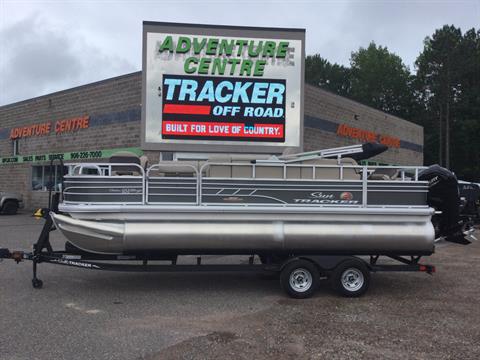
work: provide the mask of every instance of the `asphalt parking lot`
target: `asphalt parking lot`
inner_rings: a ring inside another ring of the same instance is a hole
[[[223,359],[227,358],[244,359],[341,359],[346,358],[479,359],[480,353],[480,241],[468,246],[441,246],[427,262],[437,266],[437,272],[433,277],[422,273],[373,273],[371,287],[366,295],[357,299],[339,298],[325,282],[314,298],[303,300],[289,299],[279,288],[278,280],[250,273],[124,273],[95,271],[44,264],[39,265],[39,276],[44,282],[44,288],[38,291],[31,286],[31,262],[16,264],[9,259],[0,263],[0,359]],[[28,250],[41,229],[42,222],[25,214],[13,216],[0,216],[0,247]],[[64,240],[55,231],[52,236],[54,245],[61,247]]]

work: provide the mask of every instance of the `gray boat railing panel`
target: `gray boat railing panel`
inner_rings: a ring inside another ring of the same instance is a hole
[[[206,206],[230,205],[235,206],[305,206],[394,207],[427,207],[426,198],[428,191],[428,182],[418,180],[418,174],[423,167],[403,166],[365,166],[346,164],[307,164],[289,163],[207,162],[198,167],[184,163],[167,162],[153,165],[146,170],[135,164],[88,163],[84,164],[70,164],[69,173],[64,180],[63,203],[82,204],[191,205]]]

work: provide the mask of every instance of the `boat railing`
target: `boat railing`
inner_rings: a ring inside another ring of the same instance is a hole
[[[359,182],[362,186],[362,207],[368,207],[368,182],[378,182],[393,181],[427,183],[426,181],[419,181],[419,171],[427,167],[411,166],[394,166],[388,165],[382,166],[339,164],[305,164],[291,163],[280,161],[263,161],[259,162],[242,163],[240,162],[207,162],[203,164],[197,174],[198,178],[198,189],[197,204],[202,206],[202,197],[203,183],[204,179],[224,178],[225,177],[206,176],[209,167],[216,166],[232,167],[235,166],[250,167],[250,177],[241,176],[237,179],[246,180],[251,179],[295,181],[310,181],[314,180],[321,181],[340,181]],[[380,179],[376,180],[368,178],[377,170],[386,170],[384,169],[395,170],[397,173],[395,177],[388,179]],[[282,175],[279,177],[264,177],[258,176],[258,169],[265,167],[276,168],[281,170]],[[311,176],[303,177],[288,177],[288,169],[296,169],[311,170]],[[338,177],[317,177],[317,174],[321,174],[321,171],[328,169],[338,169]],[[345,174],[347,169],[352,169],[359,178],[346,178]],[[234,179],[233,173],[229,178]]]
[[[74,200],[65,200],[66,197],[80,197],[91,196],[111,198],[120,194],[131,199],[136,199],[131,201],[126,201],[130,204],[146,204],[145,191],[146,184],[145,181],[145,171],[140,165],[133,163],[74,163],[72,164],[66,164],[68,171],[64,178],[64,187],[62,191],[65,202],[78,203],[96,203],[96,201]],[[111,179],[121,179],[121,184],[112,183]],[[106,204],[117,202],[107,200],[98,203]],[[86,183],[90,186],[87,189]],[[89,185],[95,184],[93,187]]]
[[[176,204],[180,203],[184,205],[196,205],[200,204],[199,173],[197,167],[190,164],[169,162],[164,164],[156,164],[149,167],[146,172],[145,185],[146,195],[145,193],[146,204]],[[159,197],[165,197],[167,196],[181,198],[180,201],[156,201],[152,198]],[[185,194],[190,189],[194,186],[194,194]],[[192,174],[186,177],[185,174]],[[151,191],[156,189],[156,192]],[[164,175],[169,174],[169,176]]]
[[[203,199],[205,182],[219,180],[262,180],[294,182],[345,182],[361,184],[362,202],[358,206],[367,207],[369,183],[381,184],[383,182],[391,182],[415,183],[426,186],[427,182],[419,180],[419,172],[426,167],[408,166],[335,164],[306,164],[279,162],[206,162],[198,166],[186,163],[167,162],[152,165],[146,170],[136,164],[94,163],[70,164],[66,180],[89,178],[96,184],[95,179],[98,184],[97,188],[115,187],[116,182],[128,187],[132,187],[132,191],[127,190],[116,192],[127,197],[139,196],[138,192],[133,191],[133,187],[141,189],[141,201],[122,201],[128,204],[159,204],[208,205]],[[63,190],[65,195],[82,195],[70,185]],[[93,194],[108,196],[116,193],[100,190]],[[228,172],[227,176],[212,170],[216,167]],[[82,203],[104,203],[106,202],[84,201]],[[281,204],[285,206],[296,206],[293,204]],[[247,206],[260,204],[241,204]],[[113,178],[117,181],[108,183]],[[132,168],[136,171],[125,171]],[[64,202],[78,202],[66,200]]]
[[[260,162],[256,163],[226,162],[205,162],[200,168],[199,175],[207,173],[207,169],[212,166],[239,166],[250,167],[251,177],[253,179],[258,179],[257,173],[256,169],[264,167],[279,168],[283,170],[283,175],[281,179],[285,180],[289,180],[287,174],[289,169],[312,169],[312,177],[305,180],[315,180],[320,178],[316,178],[317,170],[328,169],[338,169],[339,174],[339,178],[324,178],[328,180],[345,180],[344,177],[345,169],[351,169],[355,170],[357,174],[367,174],[367,176],[373,173],[377,170],[389,169],[394,170],[398,170],[398,176],[390,180],[413,181],[419,181],[418,177],[421,170],[427,168],[420,166],[413,166],[369,165],[332,164],[304,164],[277,162]],[[208,176],[202,175],[202,177],[212,177]]]
[[[115,171],[119,171],[132,172],[131,176],[144,175],[146,171],[140,165],[133,163],[75,163],[73,164],[65,164],[68,168],[68,172],[66,176],[90,176],[88,175],[106,176],[106,177],[115,175]],[[87,172],[91,170],[96,170],[98,174],[89,173]],[[86,169],[87,173],[83,173]]]

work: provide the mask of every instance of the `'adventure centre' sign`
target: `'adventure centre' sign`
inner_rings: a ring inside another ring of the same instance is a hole
[[[297,29],[275,29],[173,24],[144,22],[143,55],[143,99],[142,118],[143,124],[142,145],[144,149],[161,150],[248,152],[282,152],[285,147],[299,149],[302,145],[304,48],[305,31]]]

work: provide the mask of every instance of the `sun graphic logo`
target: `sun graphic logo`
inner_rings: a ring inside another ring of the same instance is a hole
[[[348,192],[342,192],[340,195],[340,199],[343,200],[352,200],[353,198],[353,197],[352,193]]]

